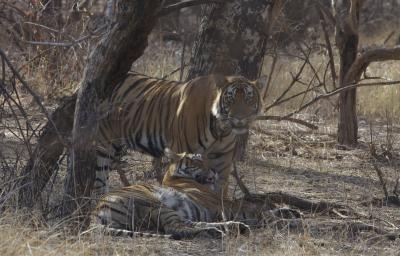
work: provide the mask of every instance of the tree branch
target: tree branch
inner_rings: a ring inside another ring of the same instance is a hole
[[[267,83],[265,87],[264,92],[262,94],[262,99],[265,100],[266,100],[267,94],[269,90],[271,84],[272,78],[273,72],[274,74],[276,64],[278,59],[278,55],[275,53],[273,57],[273,61],[271,67],[268,77]]]
[[[363,49],[359,54],[356,59],[353,63],[345,77],[345,83],[354,83],[357,78],[361,76],[362,71],[372,62],[384,61],[395,60],[400,60],[400,45],[393,48],[379,47],[372,49]]]
[[[288,87],[284,90],[280,96],[270,105],[265,108],[265,112],[266,112],[270,109],[282,103],[282,101],[285,101],[285,99],[283,99],[285,96],[291,89],[295,84],[295,83],[299,81],[301,75],[307,63],[308,56],[306,56],[306,59],[295,76],[292,75],[292,80]]]
[[[288,118],[308,107],[318,101],[322,99],[328,98],[345,91],[360,87],[378,86],[399,85],[400,85],[400,79],[396,81],[380,82],[366,83],[350,84],[352,85],[345,86],[326,94],[319,95],[312,100],[307,103],[299,108],[299,109],[291,113],[286,115],[281,118]]]
[[[100,36],[101,34],[99,32],[106,28],[109,25],[105,25],[103,26],[102,26],[92,33],[89,34],[81,37],[71,42],[56,42],[36,41],[24,41],[22,42],[27,43],[33,45],[54,46],[59,47],[71,47],[81,42],[91,38],[95,36]],[[99,33],[98,35],[96,34]]]
[[[20,81],[22,85],[32,96],[34,100],[38,105],[41,110],[45,115],[48,120],[52,125],[54,128],[54,130],[61,141],[63,141],[62,137],[59,132],[50,115],[46,109],[43,105],[39,96],[34,90],[30,88],[30,87],[11,63],[2,49],[0,47],[0,55],[1,57],[9,67],[15,77]]]
[[[264,116],[258,116],[257,115],[256,120],[266,120],[283,121],[287,121],[299,124],[307,127],[313,130],[317,130],[318,128],[318,126],[312,124],[306,121],[294,118],[288,117],[274,116],[270,115],[266,115]]]
[[[317,10],[319,14],[321,27],[323,31],[324,37],[326,43],[326,47],[328,52],[329,58],[329,63],[331,71],[332,80],[334,88],[336,89],[336,83],[337,77],[335,69],[334,59],[333,52],[331,44],[329,37],[329,34],[326,27],[327,27],[326,20],[325,22],[325,17],[321,8],[320,5],[318,5]]]
[[[233,164],[233,169],[232,173],[231,173],[236,180],[239,187],[242,192],[245,196],[246,198],[251,197],[251,193],[250,193],[248,188],[247,187],[243,182],[241,178],[238,173],[236,163],[236,161],[234,161]]]
[[[173,12],[181,9],[187,7],[189,7],[197,5],[212,3],[224,3],[227,1],[225,0],[187,0],[174,4],[169,5],[162,8],[158,15],[159,16],[164,16],[169,14]]]

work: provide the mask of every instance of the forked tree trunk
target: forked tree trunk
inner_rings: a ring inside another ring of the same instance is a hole
[[[27,164],[22,171],[20,184],[21,188],[19,191],[19,206],[32,207],[37,202],[41,192],[53,174],[54,171],[58,164],[58,160],[68,146],[68,138],[70,137],[73,124],[73,116],[76,100],[76,94],[75,94],[64,101],[51,116],[51,118],[58,129],[54,129],[53,123],[48,122],[42,129],[37,145],[32,155]]]
[[[359,77],[351,77],[347,76],[357,56],[358,44],[359,38],[358,33],[359,19],[359,15],[362,3],[362,0],[343,0],[335,2],[336,22],[336,44],[339,50],[340,58],[340,70],[339,83],[340,88],[359,81]],[[338,134],[338,142],[343,145],[350,146],[354,146],[357,144],[358,128],[356,105],[356,89],[350,89],[339,94],[339,111]]]
[[[72,145],[70,158],[71,162],[69,166],[65,189],[63,205],[63,214],[68,215],[74,212],[79,221],[90,211],[90,194],[95,176],[96,156],[95,152],[96,136],[98,124],[98,118],[97,109],[99,102],[109,95],[114,85],[118,83],[129,70],[134,60],[140,57],[147,45],[147,38],[154,26],[163,1],[159,0],[150,1],[146,0],[118,0],[112,21],[112,27],[97,45],[90,55],[84,73],[77,99],[72,136]]]
[[[252,80],[256,79],[259,77],[263,62],[270,27],[273,15],[280,1],[240,0],[229,1],[225,4],[215,4],[205,8],[202,22],[197,40],[194,45],[187,79],[191,79],[197,76],[206,75],[213,73],[218,73],[226,75],[242,75]],[[248,133],[238,138],[236,154],[238,159],[243,159],[248,137]]]

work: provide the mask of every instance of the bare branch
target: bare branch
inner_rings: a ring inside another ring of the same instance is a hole
[[[312,124],[306,121],[294,118],[288,117],[275,116],[271,115],[267,115],[265,116],[258,116],[257,115],[256,120],[266,120],[283,121],[287,121],[299,124],[307,127],[313,130],[317,130],[318,128],[318,126]]]
[[[293,76],[292,81],[289,85],[275,101],[270,105],[266,107],[265,112],[266,112],[273,107],[282,103],[281,101],[294,85],[300,79],[300,75],[301,75],[307,63],[308,55],[307,57],[303,64],[299,70],[296,75]]]
[[[342,87],[331,92],[326,94],[319,95],[312,100],[307,103],[299,108],[299,109],[291,113],[284,116],[283,118],[287,118],[293,116],[293,115],[298,113],[316,102],[322,99],[328,98],[345,91],[360,87],[380,86],[399,85],[400,85],[400,80],[396,81],[380,82],[366,83],[362,83],[354,84]]]
[[[192,6],[205,4],[212,3],[224,3],[227,1],[225,0],[187,0],[174,4],[173,4],[163,7],[159,13],[159,16],[164,16],[169,14],[173,12],[181,9],[186,7],[190,7]]]
[[[265,109],[271,109],[271,108],[284,103],[302,95],[306,94],[311,91],[313,91],[322,86],[323,85],[318,85],[313,87],[312,87],[295,94],[291,96],[281,100],[275,104],[275,103],[272,104]]]
[[[377,174],[379,179],[382,186],[383,191],[386,199],[387,197],[388,199],[389,195],[387,189],[386,182],[384,178],[384,176],[382,172],[374,162],[373,165],[373,166]]]
[[[325,6],[321,4],[319,0],[314,0],[314,2],[317,6],[319,10],[320,9],[326,17],[332,26],[335,26],[336,22],[335,18],[330,9]]]
[[[243,193],[245,196],[245,198],[247,198],[251,197],[251,194],[249,190],[243,182],[239,175],[237,171],[236,161],[234,161],[233,164],[233,170],[231,174],[233,175],[236,180],[238,185],[240,189]]]
[[[269,75],[268,76],[268,80],[264,90],[264,92],[262,96],[263,98],[263,100],[265,100],[271,84],[272,76],[275,70],[276,63],[277,63],[278,56],[276,53],[273,58],[273,60]]]
[[[399,190],[400,177],[396,179],[396,182],[393,190],[393,194],[397,197],[399,198],[399,193],[397,192],[399,192],[398,188]]]
[[[36,26],[52,32],[57,33],[63,33],[62,31],[51,28],[42,24],[32,22],[28,21],[25,21],[24,24],[26,24]]]
[[[390,34],[389,32],[389,34],[385,39],[383,42],[383,45],[387,44],[388,41],[392,38],[395,33],[394,29],[393,32],[392,30]]]
[[[7,64],[10,69],[14,75],[21,83],[26,90],[31,94],[38,105],[48,120],[52,125],[56,133],[60,140],[61,141],[63,141],[62,137],[58,131],[56,126],[50,116],[50,115],[46,109],[41,102],[41,100],[39,96],[30,87],[13,66],[1,48],[0,50],[0,55],[2,58]]]
[[[324,38],[326,43],[326,47],[328,52],[329,58],[329,63],[331,70],[332,80],[334,88],[336,89],[336,81],[337,77],[335,69],[334,59],[333,52],[328,32],[326,26],[327,25],[325,19],[324,15],[321,9],[320,5],[319,4],[317,8],[320,18],[320,23],[324,34]]]
[[[358,19],[359,13],[360,9],[361,10],[364,0],[351,0],[351,3],[349,13],[351,20],[351,25],[354,31],[357,31],[358,29],[359,21],[358,23],[359,17]]]
[[[346,76],[344,81],[347,83],[351,83],[358,79],[361,75],[362,71],[372,62],[384,61],[393,60],[400,60],[400,45],[392,48],[380,47],[372,49],[365,49],[361,51],[352,65]]]
[[[37,41],[24,41],[24,43],[31,44],[31,45],[48,46],[65,47],[69,47],[73,46],[78,43],[76,42],[55,42]]]
[[[107,27],[109,25],[105,25],[103,26],[102,26],[92,33],[89,34],[81,37],[77,39],[76,40],[72,39],[74,41],[70,42],[55,42],[35,41],[23,41],[23,42],[34,45],[52,46],[61,47],[71,47],[79,43],[97,35],[98,36],[102,34],[96,34],[98,33]]]

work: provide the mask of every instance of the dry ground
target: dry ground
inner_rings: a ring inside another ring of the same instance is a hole
[[[311,132],[293,124],[285,123],[264,122],[255,124],[252,130],[246,162],[239,164],[239,169],[251,192],[262,192],[281,191],[316,201],[323,200],[344,204],[369,217],[362,220],[366,223],[387,227],[394,226],[400,227],[400,207],[382,204],[378,199],[383,198],[382,186],[372,165],[372,161],[367,144],[370,140],[371,129],[373,134],[372,138],[378,149],[387,142],[387,135],[384,123],[376,122],[372,129],[366,122],[360,122],[360,147],[354,150],[340,150],[335,147],[335,127],[328,122],[314,122],[320,127],[318,131]],[[62,221],[56,218],[43,222],[37,213],[29,213],[8,209],[0,218],[0,255],[185,255],[400,255],[400,242],[388,240],[373,232],[363,232],[355,236],[345,229],[332,224],[333,221],[343,222],[338,216],[328,216],[304,213],[304,232],[298,232],[268,228],[253,231],[249,237],[233,237],[221,240],[196,239],[192,241],[175,241],[152,238],[124,238],[104,236],[91,232],[75,236],[69,234],[64,231]],[[150,167],[150,158],[133,153],[128,158],[133,167],[127,172],[131,182],[141,181]],[[385,175],[391,193],[395,180],[399,176],[399,169],[395,168],[398,155],[394,154],[393,163],[382,161],[377,163]],[[393,126],[390,134],[394,152],[399,152],[400,126]],[[50,204],[58,199],[62,189],[62,179],[56,179]],[[5,133],[3,139],[3,148],[19,144],[10,133]],[[120,186],[118,177],[114,172],[112,179],[114,188]],[[232,193],[236,189],[232,185]]]

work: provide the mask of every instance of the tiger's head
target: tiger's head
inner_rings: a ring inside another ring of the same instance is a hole
[[[218,177],[218,175],[213,169],[208,167],[208,163],[207,159],[204,159],[202,154],[180,153],[175,153],[168,148],[164,150],[165,157],[169,160],[169,164],[166,171],[173,173],[173,177],[190,179],[195,181],[201,184],[210,186],[212,189]],[[165,184],[165,179],[163,183]]]
[[[262,98],[260,92],[266,83],[266,79],[263,77],[256,81],[252,81],[240,76],[231,76],[225,77],[216,75],[214,76],[217,89],[212,107],[212,114],[216,120],[217,129],[224,134],[232,132],[237,135],[246,133],[248,131],[250,123],[254,120],[261,110],[262,106]]]

